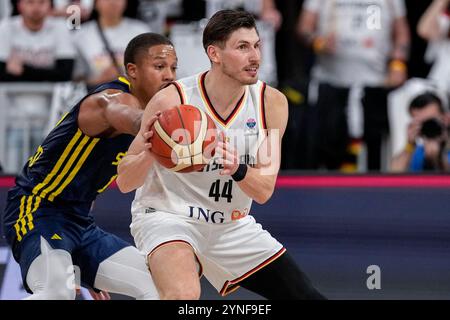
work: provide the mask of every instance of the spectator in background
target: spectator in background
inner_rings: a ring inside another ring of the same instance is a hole
[[[206,0],[206,18],[210,18],[216,12],[225,9],[229,9],[244,10],[252,14],[259,14],[261,10],[262,1],[266,0]],[[191,0],[187,0],[188,2]]]
[[[303,81],[308,75],[307,69],[311,59],[308,55],[309,51],[302,47],[300,42],[296,34],[296,30],[297,24],[304,0],[262,0],[262,7],[260,15],[260,19],[270,23],[276,31],[276,53],[278,80],[279,87],[282,88],[287,82],[290,83],[294,81]]]
[[[107,82],[115,79],[125,71],[122,69],[124,52],[128,42],[135,36],[149,31],[149,27],[141,21],[124,17],[124,13],[127,6],[127,0],[96,0],[93,15],[93,20],[85,23],[81,25],[81,29],[76,31],[75,40],[74,40],[79,56],[75,73],[75,77],[86,81],[89,88],[93,87],[100,83]]]
[[[296,28],[304,0],[262,0],[262,9],[260,15],[260,19],[270,23],[276,31],[275,45],[276,65],[278,85],[278,89],[284,93],[288,100],[289,104],[289,118],[282,144],[282,169],[308,169],[307,142],[310,138],[308,134],[308,127],[309,123],[307,117],[308,110],[307,105],[307,93],[309,72],[312,56],[310,50],[303,47],[296,34]],[[297,154],[302,154],[301,158]],[[296,148],[292,148],[293,144]]]
[[[263,21],[269,22],[274,28],[275,30],[279,30],[280,27],[282,23],[282,16],[280,12],[278,10],[275,3],[275,0],[262,0],[262,7],[260,17]]]
[[[198,21],[205,18],[206,14],[206,0],[182,0],[181,2],[182,14],[182,20],[185,21]]]
[[[281,16],[277,11],[273,0],[182,0],[182,6],[184,19],[190,21],[197,21],[205,18],[209,19],[215,12],[226,9],[244,10],[256,16],[260,16],[261,19],[270,22],[275,28],[281,24]],[[262,12],[265,13],[265,17],[261,17]]]
[[[327,82],[348,87],[356,83],[367,85],[381,85],[398,86],[406,80],[406,71],[404,66],[400,67],[398,62],[405,62],[409,54],[409,35],[404,2],[400,0],[379,0],[380,5],[371,9],[374,2],[370,0],[306,0],[304,6],[300,26],[300,32],[304,39],[314,50],[317,55],[317,62],[312,73],[312,77],[322,82]],[[389,62],[395,63],[389,66]]]
[[[49,17],[52,8],[50,0],[19,0],[17,3],[19,15],[3,20],[0,26],[0,81],[7,82],[58,82],[71,80],[74,63],[75,50],[71,41],[69,31],[64,20],[60,18]],[[49,97],[44,93],[36,92],[28,92],[25,85],[22,92],[9,96],[8,105],[2,105],[5,112],[1,117],[6,117],[6,147],[8,151],[5,157],[4,170],[9,173],[16,173],[24,157],[29,156],[39,145],[48,116]]]
[[[147,23],[152,31],[153,32],[161,34],[168,34],[168,28],[167,19],[171,14],[176,13],[181,14],[181,0],[138,0],[137,3],[136,13],[138,18]],[[189,2],[191,6],[198,4],[191,0]]]
[[[19,15],[3,20],[0,26],[0,36],[1,40],[0,53],[0,81],[66,81],[71,79],[74,62],[74,56],[75,52],[71,41],[69,32],[63,20],[49,17],[51,10],[51,0],[18,0]]]
[[[53,0],[53,9],[52,14],[53,16],[66,17],[68,16],[67,10],[69,6],[75,5],[79,6],[81,15],[81,21],[83,22],[87,20],[91,14],[93,8],[94,0]]]
[[[428,78],[434,80],[442,90],[445,90],[449,96],[450,94],[450,0],[434,0],[422,17],[419,22],[417,29],[419,35],[430,42],[429,48],[431,52],[431,58],[434,62]]]
[[[448,148],[448,133],[447,128],[449,124],[449,117],[443,106],[442,102],[438,96],[430,92],[426,92],[413,99],[409,106],[409,113],[412,117],[407,134],[408,140],[404,150],[392,158],[391,171],[401,172],[436,171],[449,171],[450,167],[450,151]]]
[[[329,169],[337,169],[354,171],[356,156],[349,158],[354,151],[351,147],[351,138],[362,139],[363,131],[362,110],[347,108],[350,96],[359,96],[351,88],[374,88],[395,87],[401,85],[407,78],[406,62],[408,58],[410,37],[403,0],[380,0],[375,2],[371,0],[306,0],[299,22],[298,31],[305,44],[313,49],[316,55],[316,61],[312,70],[312,80],[318,84],[318,99],[312,104],[317,104],[319,124],[316,136],[320,137],[313,149],[317,155],[315,167],[324,166]],[[378,118],[380,113],[386,113],[385,106],[375,106],[374,118]],[[366,113],[364,129],[371,128],[366,123],[372,119]],[[365,106],[364,112],[370,109]],[[349,116],[352,122],[346,120]],[[367,131],[363,133],[367,138]],[[370,103],[371,98],[365,101]],[[382,143],[377,141],[377,145]]]
[[[0,1],[0,21],[4,19],[5,18],[10,16],[12,12],[12,9],[11,2],[6,0],[4,1]]]

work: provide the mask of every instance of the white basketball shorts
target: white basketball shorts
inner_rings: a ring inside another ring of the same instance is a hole
[[[285,252],[285,248],[274,238],[250,215],[238,220],[222,224],[215,224],[203,222],[184,216],[161,211],[155,211],[146,213],[144,208],[141,212],[133,212],[132,222],[130,228],[138,249],[148,255],[163,245],[178,241],[186,242],[192,246],[200,264],[200,268],[205,276],[221,295],[226,295],[238,289],[238,283],[278,258]]]

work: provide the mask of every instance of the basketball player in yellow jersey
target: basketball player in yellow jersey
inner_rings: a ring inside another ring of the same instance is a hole
[[[258,70],[260,63],[260,41],[254,18],[244,11],[224,10],[216,13],[210,20],[203,33],[203,44],[211,63],[211,69],[206,72],[179,80],[154,96],[145,109],[140,132],[132,143],[127,155],[119,165],[117,183],[124,193],[138,188],[132,208],[132,219],[131,230],[138,248],[147,254],[149,266],[161,299],[198,299],[200,295],[199,273],[203,273],[210,283],[223,295],[230,293],[242,286],[269,299],[323,299],[322,295],[313,287],[280,243],[261,227],[249,213],[252,201],[265,204],[273,194],[280,163],[280,147],[288,116],[287,99],[277,90],[258,80]],[[168,170],[155,161],[152,155],[150,138],[155,133],[149,129],[148,121],[159,112],[181,103],[195,105],[213,119],[222,137],[216,150],[215,158],[201,172],[179,173]]]

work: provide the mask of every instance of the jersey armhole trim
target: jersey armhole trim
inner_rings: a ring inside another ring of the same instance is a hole
[[[186,99],[184,97],[183,90],[180,85],[180,84],[176,82],[172,82],[171,84],[173,84],[177,90],[177,92],[178,92],[181,103],[181,104],[185,104],[186,103]]]
[[[267,83],[263,82],[261,87],[260,102],[260,113],[262,125],[262,127],[265,131],[267,128],[266,116],[265,107],[265,98],[266,84]]]

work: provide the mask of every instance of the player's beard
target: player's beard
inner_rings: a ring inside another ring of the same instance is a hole
[[[243,71],[242,69],[237,72],[227,67],[227,64],[223,63],[222,66],[222,72],[230,78],[234,80],[235,80],[243,85],[250,85],[255,84],[258,80],[258,74],[255,78],[239,76]]]

